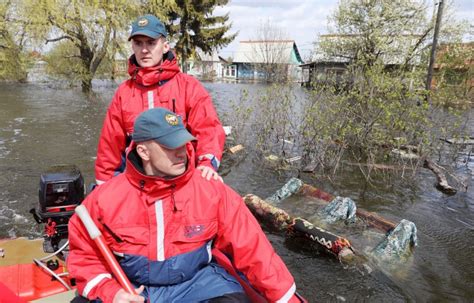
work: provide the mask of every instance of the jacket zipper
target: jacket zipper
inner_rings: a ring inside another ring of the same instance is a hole
[[[178,210],[176,205],[175,196],[174,198],[174,193],[176,186],[176,184],[172,184],[171,187],[171,199],[173,203],[173,212],[179,211]]]

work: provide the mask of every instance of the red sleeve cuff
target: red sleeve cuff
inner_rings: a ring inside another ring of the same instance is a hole
[[[204,159],[199,160],[197,164],[197,166],[204,166],[212,168],[215,172],[216,171],[215,167],[212,165],[211,160],[207,158],[202,158]]]
[[[116,294],[121,288],[121,287],[118,282],[114,279],[106,279],[108,280],[96,286],[97,290],[90,294],[88,299],[94,299],[99,298],[104,302],[113,302],[113,300]]]

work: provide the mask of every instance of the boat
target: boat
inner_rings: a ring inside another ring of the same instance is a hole
[[[68,277],[64,261],[55,255],[48,254],[43,251],[44,239],[37,239],[17,238],[0,240],[0,246],[2,249],[2,256],[0,259],[0,293],[1,294],[0,302],[16,303],[31,302],[41,303],[54,302],[70,302],[76,295],[74,284]]]
[[[66,265],[63,257],[58,256],[65,247],[52,254],[48,254],[43,251],[44,239],[37,239],[18,238],[10,239],[0,240],[0,295],[0,303],[24,303],[28,302],[41,303],[48,303],[69,302],[77,296],[74,280],[68,276]],[[221,252],[214,250],[213,254],[218,263],[220,264],[240,282],[252,302],[259,303],[267,302],[246,281],[241,278],[233,267],[229,259]]]

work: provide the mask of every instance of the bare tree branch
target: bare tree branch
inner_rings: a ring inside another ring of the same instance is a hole
[[[64,36],[63,36],[51,39],[46,39],[46,44],[50,43],[51,42],[55,42],[66,39],[73,41],[74,39],[71,37],[66,35]]]
[[[424,41],[427,36],[431,31],[434,28],[431,26],[429,27],[428,27],[422,35],[421,35],[416,43],[409,52],[407,56],[403,65],[404,69],[405,68],[407,67],[410,60],[412,59],[415,52]]]

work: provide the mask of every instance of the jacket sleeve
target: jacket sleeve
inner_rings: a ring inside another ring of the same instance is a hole
[[[255,288],[271,302],[292,302],[293,300],[296,288],[293,277],[282,260],[276,253],[257,222],[244,203],[240,196],[224,184],[221,185],[225,188],[225,194],[224,201],[219,202],[219,228],[217,237],[215,243],[215,247],[228,255],[232,258],[235,268],[244,273],[251,285]]]
[[[105,261],[95,243],[90,238],[85,228],[77,215],[73,215],[69,222],[69,254],[67,258],[67,267],[71,277],[76,279],[77,288],[79,293],[90,300],[99,298],[104,302],[112,302],[117,291],[121,288],[119,284],[113,277],[107,266]],[[94,203],[93,192],[83,203],[87,208],[93,219],[99,228],[98,222],[95,220],[97,211],[93,208]]]
[[[127,136],[123,122],[119,91],[117,91],[107,111],[103,124],[102,130],[100,134],[95,165],[95,169],[96,183],[99,185],[112,178],[115,172],[122,165],[122,155],[126,148],[126,136]]]
[[[202,85],[194,77],[189,77],[186,107],[186,111],[188,114],[188,124],[190,132],[198,139],[196,148],[197,166],[201,165],[205,165],[210,167],[217,171],[219,167],[224,147],[225,139],[225,133],[212,102],[211,97]]]

